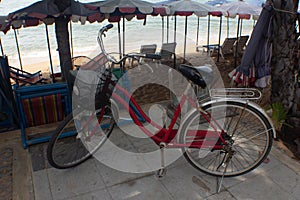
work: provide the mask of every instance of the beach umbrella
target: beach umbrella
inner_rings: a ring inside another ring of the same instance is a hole
[[[201,17],[209,15],[211,13],[219,14],[222,15],[223,13],[221,9],[204,4],[191,0],[181,0],[179,1],[178,1],[168,4],[170,10],[170,14],[173,15],[185,16],[185,29],[184,48],[184,58],[185,60],[186,52],[186,44],[187,32],[187,28],[188,16],[194,14],[199,17]]]
[[[89,6],[95,7],[99,8],[101,14],[104,14],[107,19],[111,22],[118,22],[118,26],[119,44],[121,39],[120,32],[120,22],[122,16],[123,22],[123,54],[125,54],[125,19],[130,20],[135,16],[139,19],[146,19],[146,15],[149,15],[153,13],[155,4],[148,2],[140,0],[109,0],[105,1],[95,2],[89,3]],[[121,48],[119,45],[120,54],[121,56]]]
[[[204,4],[207,4],[213,6],[218,6],[222,5],[226,3],[230,3],[232,1],[222,0],[211,0],[213,1],[209,1]],[[227,16],[227,37],[229,37],[229,19]]]
[[[11,26],[14,30],[17,45],[18,53],[21,67],[22,69],[22,65],[17,35],[15,29],[20,29],[18,28],[25,27],[36,26],[45,23],[46,36],[48,48],[50,65],[51,72],[53,75],[53,68],[51,55],[49,38],[48,29],[47,25],[53,24],[55,21],[55,17],[63,16],[68,17],[75,22],[80,20],[83,25],[89,16],[90,17],[89,21],[98,21],[101,19],[97,18],[99,12],[95,10],[91,10],[88,6],[79,2],[72,0],[70,5],[67,9],[62,12],[61,13],[55,4],[54,5],[54,0],[45,0],[43,1],[39,1],[30,5],[26,7],[13,12],[9,14],[8,18]],[[54,83],[55,81],[55,76],[52,76]],[[72,47],[73,52],[73,44]]]
[[[54,5],[54,0],[42,0],[44,1],[39,1],[30,5],[26,7],[13,12],[9,14],[9,19],[24,18],[22,17],[39,19],[41,20],[47,18],[48,16],[52,16],[57,17],[61,14],[59,10],[55,4]]]
[[[205,4],[213,6],[219,6],[225,3],[228,3],[232,1],[222,0],[212,0],[205,3]]]
[[[54,4],[53,0],[43,0],[45,1],[40,1],[32,4],[26,7],[10,13],[8,17],[11,25],[14,30],[14,32],[19,60],[21,69],[23,68],[22,65],[22,61],[20,53],[20,51],[16,29],[18,29],[22,27],[27,27],[40,25],[42,21],[46,24],[51,24],[55,21],[53,17],[57,17],[61,14],[58,9],[56,5]],[[48,43],[49,56],[51,72],[53,75],[53,69],[49,43],[49,39],[47,26],[46,25],[47,45]],[[50,16],[53,19],[49,19]],[[53,79],[53,82],[55,82],[55,79]]]
[[[164,13],[161,13],[162,19],[162,43],[164,43],[164,30],[165,32],[164,23],[164,18],[166,15],[167,19],[167,44],[169,40],[169,15],[166,14],[168,13],[162,14]],[[163,8],[167,9],[168,4],[178,1],[179,0],[168,0],[160,2],[159,2],[155,4],[155,7],[159,8]],[[176,17],[175,15],[175,19],[174,24],[175,22],[174,29],[174,43],[176,40]],[[168,11],[169,13],[169,10]]]
[[[10,29],[9,22],[8,24],[7,16],[0,16],[0,31],[4,32],[5,33]],[[1,39],[1,36],[0,39],[0,45],[2,56],[4,56],[4,51]]]
[[[249,4],[242,0],[238,0],[238,1],[227,3],[220,6],[223,10],[227,11],[228,15],[228,17],[235,18],[237,15],[238,17],[237,36],[238,39],[241,34],[242,30],[242,20],[245,19],[250,19],[251,15],[254,20],[255,20],[258,18],[262,9],[262,7],[260,6]],[[235,68],[237,64],[237,52],[238,44],[236,45],[235,62]]]
[[[237,32],[240,36],[242,28],[242,20],[245,19],[250,19],[251,15],[254,20],[255,20],[258,18],[262,8],[261,6],[250,4],[242,0],[239,0],[234,2],[224,3],[219,7],[228,12],[228,17],[232,18],[236,18],[234,17],[238,16],[238,28]]]

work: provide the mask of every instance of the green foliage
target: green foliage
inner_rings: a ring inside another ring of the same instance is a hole
[[[277,102],[270,105],[272,110],[272,119],[274,123],[276,130],[281,130],[282,125],[291,126],[285,122],[288,116],[288,112],[286,111],[281,103]]]

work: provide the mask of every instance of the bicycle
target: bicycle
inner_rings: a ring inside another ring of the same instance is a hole
[[[224,98],[212,99],[203,102],[199,105],[197,100],[189,98],[186,93],[183,93],[179,101],[175,103],[176,108],[171,119],[169,126],[161,126],[150,119],[136,101],[122,86],[118,85],[112,73],[111,66],[104,69],[104,73],[100,77],[101,83],[96,86],[92,86],[96,91],[96,100],[99,96],[101,101],[95,104],[96,109],[93,111],[84,109],[84,104],[79,106],[68,116],[64,120],[57,128],[50,141],[47,152],[49,161],[52,166],[62,169],[76,166],[91,157],[96,151],[101,150],[100,148],[110,136],[115,125],[115,118],[118,118],[118,107],[115,101],[117,101],[126,108],[135,124],[150,138],[159,146],[162,151],[166,148],[178,148],[183,151],[184,156],[191,165],[197,169],[207,174],[219,177],[230,177],[244,174],[254,169],[262,163],[267,157],[271,149],[273,137],[277,137],[271,121],[262,108],[250,101],[236,98]],[[188,79],[195,85],[205,88],[207,84],[200,74],[207,73],[204,69],[200,67],[196,68],[185,65],[181,65],[178,70],[182,75]],[[137,54],[130,54],[124,55],[118,62],[105,51],[102,36],[113,26],[110,24],[100,29],[98,36],[98,41],[102,51],[109,63],[115,64],[119,64],[128,58],[138,58],[143,57],[155,59],[157,55]],[[185,117],[181,117],[181,122],[178,129],[174,128],[178,120],[182,106],[187,101],[191,108]],[[155,126],[159,131],[153,134],[143,127],[145,124]],[[158,176],[163,176],[165,172],[163,153],[161,167],[158,172]],[[86,119],[83,123],[76,120],[78,117]],[[117,89],[122,95],[112,92]],[[129,104],[127,104],[124,98],[129,98]],[[73,91],[78,94],[78,89]],[[96,138],[91,142],[92,137]],[[218,114],[213,116],[211,113]],[[97,122],[93,121],[95,117]]]

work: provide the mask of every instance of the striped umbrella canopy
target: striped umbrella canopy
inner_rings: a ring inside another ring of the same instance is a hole
[[[119,47],[120,55],[121,57],[121,52],[125,53],[125,19],[130,20],[135,16],[139,19],[144,19],[146,22],[146,16],[148,15],[152,15],[165,14],[166,12],[163,8],[159,7],[152,3],[140,0],[109,0],[105,1],[95,2],[89,3],[89,6],[99,9],[100,13],[104,14],[105,18],[107,18],[109,22],[118,22],[119,43]],[[120,25],[120,21],[122,17],[123,19],[123,50],[121,50],[121,46]]]
[[[89,6],[92,7],[99,8],[100,12],[100,13],[105,14],[106,18],[111,22],[116,22],[120,21],[121,17],[125,17],[127,20],[131,20],[135,15],[139,18],[137,19],[142,19],[146,18],[146,15],[149,15],[154,13],[155,9],[155,4],[148,2],[140,0],[108,0],[106,1],[102,1],[89,3]]]
[[[259,16],[262,9],[262,8],[263,7],[251,4],[250,4],[242,0],[240,0],[233,2],[225,3],[220,6],[220,8],[226,11],[227,11],[229,17],[235,18],[237,15],[242,19],[250,19],[250,16],[253,16],[254,19],[258,19]]]
[[[9,23],[7,19],[7,16],[0,16],[0,31],[4,32],[5,34],[10,28]],[[4,54],[4,50],[2,45],[1,36],[0,39],[0,45],[2,57]]]
[[[7,16],[0,16],[0,31],[1,31],[5,33],[10,29],[10,26],[9,21]]]

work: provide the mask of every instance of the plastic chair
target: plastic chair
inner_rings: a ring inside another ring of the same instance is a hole
[[[223,59],[224,57],[224,55],[233,54],[234,50],[234,47],[233,49],[235,42],[236,44],[237,38],[225,38],[224,42],[223,43],[220,47],[220,54]],[[212,44],[210,45],[204,45],[203,47],[208,49],[208,51],[212,54],[217,51],[218,51],[219,47],[219,45],[217,44]]]
[[[247,36],[243,36],[239,37],[239,39],[235,42],[234,47],[234,56],[237,52],[237,55],[241,55],[242,54],[244,49],[246,46],[246,44],[249,38],[248,34]],[[237,48],[236,46],[237,44]]]
[[[177,43],[173,42],[175,43],[163,43],[160,51],[158,54],[159,55],[158,59],[160,62],[163,61],[169,61],[173,59],[174,67],[175,70],[176,66],[176,56],[175,51]]]

